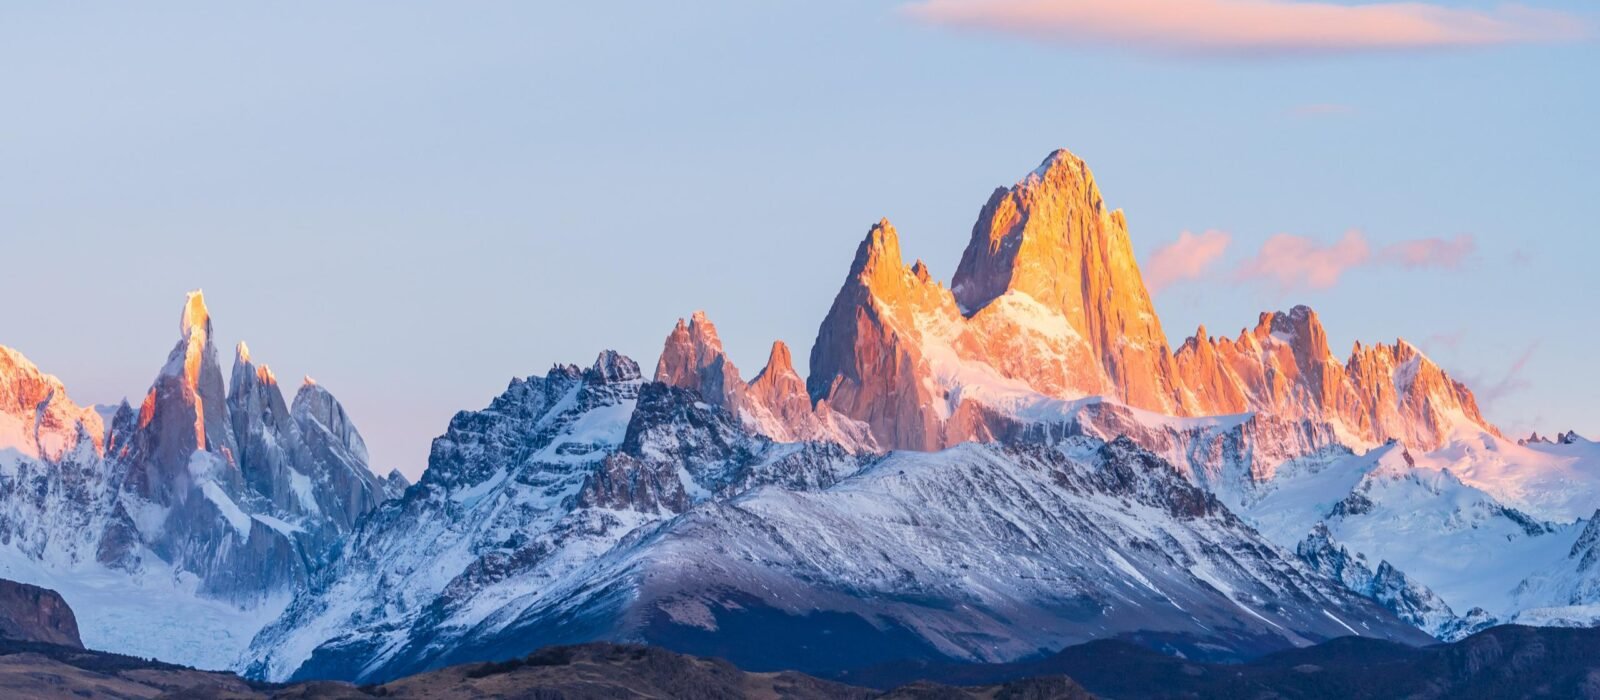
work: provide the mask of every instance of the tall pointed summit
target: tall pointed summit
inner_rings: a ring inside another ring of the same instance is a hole
[[[236,447],[228,417],[223,379],[212,338],[212,323],[201,290],[188,293],[180,319],[180,337],[151,386],[139,410],[138,428],[131,440],[129,484],[142,496],[164,506],[177,502],[193,480],[189,463],[196,452],[210,453],[222,467],[219,476],[228,481],[237,476]]]
[[[1022,293],[1063,316],[1076,332],[1084,338],[1119,400],[1138,407],[1174,414],[1179,409],[1172,373],[1169,345],[1142,280],[1130,242],[1125,216],[1121,210],[1108,211],[1091,171],[1081,159],[1065,150],[1057,150],[1013,187],[996,189],[981,211],[952,281],[952,291],[965,314],[974,314],[1006,293]]]
[[[1044,403],[1095,396],[1168,416],[1210,416],[1260,412],[1291,422],[1310,421],[1303,434],[1336,435],[1351,445],[1374,444],[1396,437],[1428,450],[1441,444],[1455,426],[1496,432],[1480,415],[1470,392],[1405,343],[1359,350],[1344,364],[1332,355],[1320,318],[1307,307],[1260,315],[1256,327],[1234,339],[1210,337],[1203,328],[1174,354],[1140,275],[1123,212],[1107,208],[1091,171],[1080,158],[1060,149],[1014,185],[996,189],[982,209],[949,288],[940,285],[925,264],[905,265],[896,231],[886,220],[874,225],[857,250],[850,271],[821,326],[811,354],[810,395],[848,417],[868,424],[880,446],[929,451],[968,440],[997,439],[1036,419],[1060,413]]]

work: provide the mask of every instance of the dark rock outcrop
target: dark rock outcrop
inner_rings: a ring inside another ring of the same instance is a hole
[[[55,591],[28,584],[0,579],[0,639],[37,642],[82,648],[75,616],[68,604]]]

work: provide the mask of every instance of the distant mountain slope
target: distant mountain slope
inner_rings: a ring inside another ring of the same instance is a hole
[[[1211,657],[1257,653],[1354,633],[1425,643],[1427,637],[1270,544],[1168,464],[1124,438],[1109,444],[1083,436],[1051,448],[970,444],[942,452],[859,458],[829,444],[773,444],[694,392],[643,380],[628,359],[604,353],[589,370],[557,366],[546,376],[517,381],[485,411],[457,415],[420,483],[365,521],[334,566],[251,646],[249,673],[270,678],[336,678],[379,681],[446,664],[519,655],[543,645],[596,639],[640,640],[762,668],[833,671],[870,661],[905,657],[1004,660],[1105,635],[1147,633],[1165,646]]]

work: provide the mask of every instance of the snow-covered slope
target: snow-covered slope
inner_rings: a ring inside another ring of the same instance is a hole
[[[418,484],[369,518],[310,592],[258,636],[243,662],[248,673],[268,677],[380,679],[453,662],[523,653],[542,644],[600,638],[639,639],[761,665],[835,670],[893,657],[1007,659],[1106,634],[1127,634],[1195,653],[1218,655],[1282,647],[1352,633],[1418,641],[1424,636],[1268,543],[1170,466],[1126,440],[1109,445],[1081,436],[1060,447],[963,446],[949,451],[862,458],[823,443],[772,444],[695,391],[641,381],[632,362],[608,353],[587,370],[557,366],[546,376],[517,381],[485,411],[459,414],[434,447],[429,469]]]
[[[1423,468],[1449,471],[1465,483],[1491,494],[1499,501],[1540,518],[1562,522],[1585,518],[1600,504],[1600,445],[1570,433],[1566,443],[1537,443],[1521,445],[1487,432],[1465,431],[1438,449],[1417,454],[1416,465]]]
[[[1404,578],[1401,588],[1415,586],[1414,597],[1436,596],[1444,605],[1426,603],[1436,611],[1414,619],[1435,635],[1456,636],[1489,618],[1509,622],[1523,609],[1551,598],[1530,595],[1524,580],[1566,562],[1583,525],[1546,522],[1501,503],[1489,493],[1462,482],[1450,471],[1425,468],[1398,443],[1391,443],[1361,456],[1337,448],[1284,465],[1271,480],[1236,504],[1242,516],[1283,547],[1321,538],[1338,544],[1322,549],[1344,549],[1365,567],[1389,568]],[[1374,570],[1349,579],[1354,589],[1374,596]],[[1458,613],[1478,622],[1450,620]]]
[[[778,444],[746,432],[740,422],[693,391],[642,381],[635,362],[607,351],[589,369],[557,365],[545,376],[516,380],[483,411],[458,413],[446,434],[436,439],[425,476],[401,498],[378,509],[347,543],[339,560],[275,624],[263,631],[242,661],[250,673],[276,678],[291,676],[379,677],[421,663],[516,599],[549,591],[556,582],[570,579],[632,532],[671,517],[721,493],[773,482],[800,488],[830,485],[856,469],[860,461],[838,446],[818,443]]]
[[[606,633],[724,656],[753,667],[787,666],[826,671],[903,658],[1013,659],[1102,636],[1129,636],[1195,656],[1232,656],[1353,633],[1415,641],[1421,636],[1328,579],[1309,573],[1161,461],[1124,439],[1108,444],[1079,438],[1056,448],[1015,448],[970,444],[937,453],[896,453],[830,488],[811,491],[763,489],[694,509],[605,558],[572,592],[530,604],[461,654],[504,653],[530,641],[552,639],[568,624],[607,624]]]

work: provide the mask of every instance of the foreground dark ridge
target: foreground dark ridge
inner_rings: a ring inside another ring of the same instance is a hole
[[[913,678],[949,684],[976,685],[1002,683],[1010,679],[1048,675],[1069,676],[1094,693],[1109,698],[1139,699],[1284,698],[1309,699],[1409,698],[1413,699],[1600,698],[1600,628],[1547,628],[1506,625],[1489,629],[1457,642],[1418,648],[1365,637],[1344,637],[1310,647],[1275,653],[1241,664],[1201,663],[1159,653],[1146,647],[1115,640],[1101,640],[1071,647],[1046,658],[1010,664],[888,665],[842,675],[841,680],[867,686],[897,685]]]
[[[574,700],[641,697],[648,698],[846,700],[934,698],[954,700],[992,698],[1085,700],[1094,697],[1068,678],[1056,677],[1020,679],[966,689],[920,681],[884,692],[820,679],[796,672],[747,673],[724,661],[687,656],[653,647],[601,643],[543,649],[527,657],[501,662],[466,664],[414,675],[387,684],[363,686],[325,681],[284,684],[253,682],[229,673],[201,671],[157,661],[48,643],[0,639],[0,697],[34,698],[40,700],[94,697],[127,698],[186,698],[358,700],[369,698],[421,698],[438,699],[505,697]]]
[[[1071,647],[1045,658],[1006,664],[940,664],[914,662],[880,665],[826,680],[794,671],[746,672],[723,660],[684,655],[657,647],[603,643],[549,647],[506,661],[462,664],[370,686],[331,681],[272,684],[135,657],[83,649],[53,626],[5,626],[0,637],[0,697],[73,698],[85,697],[294,698],[314,699],[527,697],[532,698],[953,698],[1090,698],[1090,692],[1109,698],[1600,698],[1600,630],[1498,626],[1455,643],[1420,648],[1364,637],[1344,637],[1310,647],[1274,653],[1240,664],[1205,663],[1169,655],[1127,641],[1101,640]],[[53,610],[54,593],[40,589],[45,601],[35,606],[13,605],[5,616],[33,618],[38,610]]]

